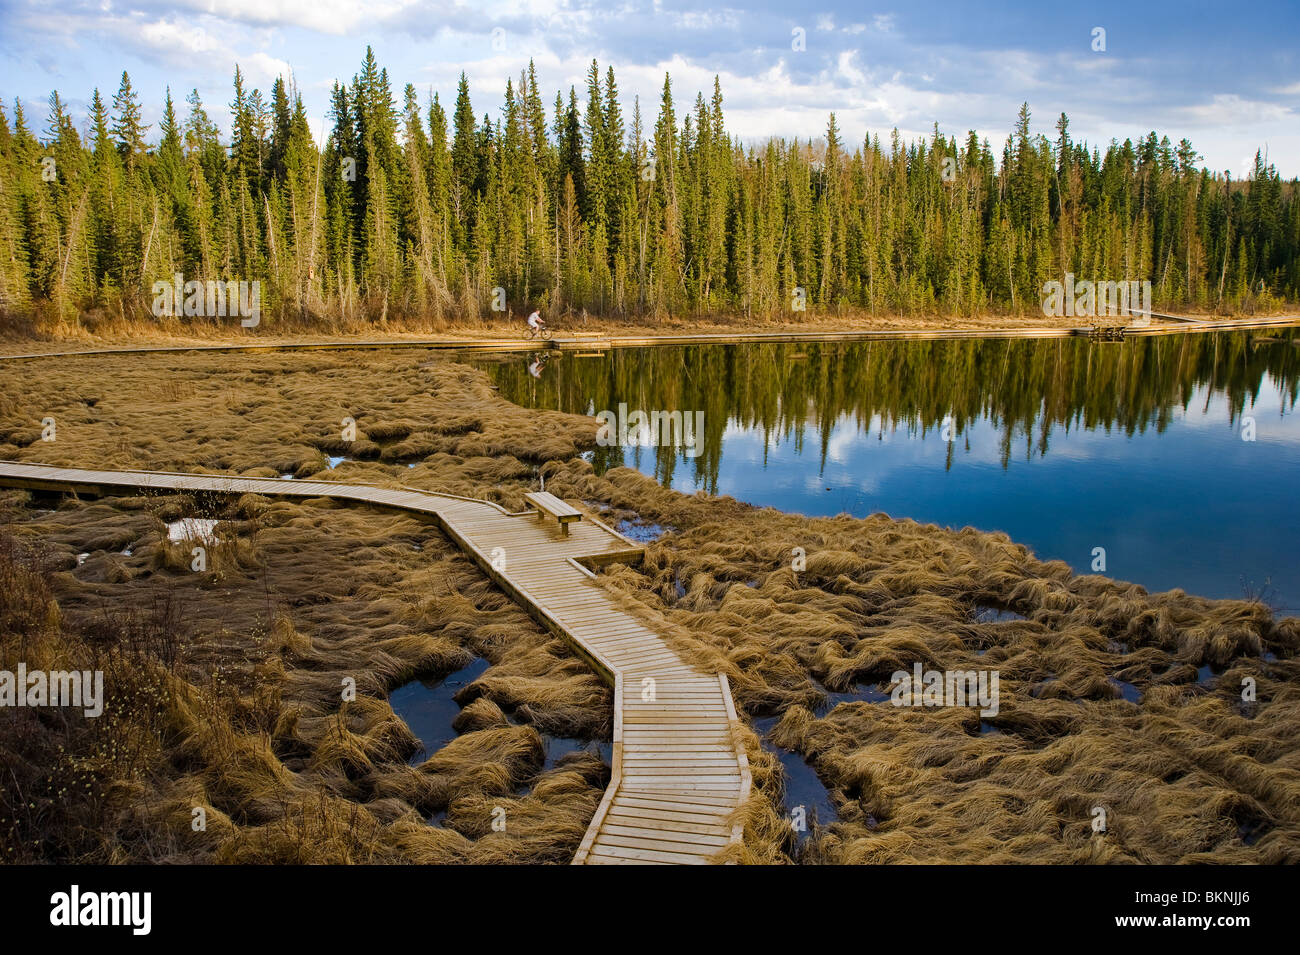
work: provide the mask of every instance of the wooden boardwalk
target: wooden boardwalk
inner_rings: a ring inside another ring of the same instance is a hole
[[[1065,338],[1089,335],[1089,327],[1047,327],[950,329],[942,328],[700,333],[637,335],[612,333],[603,335],[559,331],[549,342],[518,338],[413,338],[299,341],[257,340],[256,336],[241,336],[241,340],[211,344],[145,345],[0,354],[0,361],[35,360],[45,358],[139,354],[365,350],[410,348],[465,352],[533,352],[545,350],[580,351],[671,345],[856,342],[902,340],[1040,338]],[[1152,316],[1167,323],[1127,327],[1126,335],[1135,337],[1202,332],[1263,329],[1300,326],[1300,316],[1294,315],[1241,319],[1230,319],[1213,316],[1182,316],[1152,312]]]
[[[430,516],[477,564],[544,626],[564,638],[615,689],[612,779],[576,854],[574,864],[646,864],[705,863],[742,833],[727,817],[749,796],[751,779],[726,676],[706,674],[685,663],[660,635],[627,612],[595,579],[588,566],[640,557],[641,549],[590,516],[570,525],[570,535],[562,537],[554,521],[508,512],[493,503],[408,488],[205,474],[89,470],[0,461],[0,486],[90,494],[165,491],[351,500]]]

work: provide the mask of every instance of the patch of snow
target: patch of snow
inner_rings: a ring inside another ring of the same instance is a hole
[[[181,542],[195,540],[210,543],[216,540],[214,529],[219,522],[213,519],[193,518],[184,518],[167,524],[169,542]]]

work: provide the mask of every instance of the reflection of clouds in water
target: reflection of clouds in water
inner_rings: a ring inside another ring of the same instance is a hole
[[[1259,393],[1253,401],[1247,396],[1240,411],[1233,411],[1233,406],[1228,397],[1221,394],[1212,395],[1207,405],[1206,398],[1207,387],[1196,388],[1186,410],[1180,407],[1176,409],[1176,416],[1181,426],[1207,432],[1220,431],[1227,435],[1240,438],[1243,416],[1255,418],[1257,440],[1279,441],[1300,446],[1300,432],[1291,427],[1268,427],[1291,418],[1297,413],[1288,393],[1284,392],[1273,377],[1266,374],[1262,379]]]
[[[1135,447],[1144,434],[1156,436],[1156,414],[1130,437],[1122,426],[1099,424],[1085,427],[1078,421],[1048,421],[1047,451],[1041,451],[1044,418],[1040,412],[1027,429],[1019,422],[1012,426],[1008,457],[1006,425],[995,417],[986,416],[961,423],[961,433],[954,432],[951,470],[972,466],[1010,467],[1035,461],[1088,462],[1118,454],[1117,441],[1125,446],[1123,454],[1144,457],[1160,453],[1154,446]],[[885,473],[915,467],[948,467],[948,449],[937,422],[925,428],[875,413],[865,423],[849,412],[837,416],[825,441],[826,465],[848,470],[836,481],[873,492],[879,488],[879,474],[866,478],[860,473],[865,463]],[[731,418],[723,432],[723,455],[731,463],[772,467],[813,454],[821,457],[823,429],[807,426],[801,453],[796,448],[794,427],[788,439],[784,434],[788,423],[780,420],[768,436],[758,427],[750,428]],[[1169,412],[1166,435],[1185,429],[1210,434],[1219,430],[1225,438],[1240,438],[1240,413],[1230,425],[1228,397],[1211,393],[1207,404],[1208,385],[1194,389],[1185,406],[1177,404]],[[1294,414],[1282,392],[1268,379],[1256,401],[1242,413],[1255,416],[1261,439],[1300,445],[1300,430],[1290,427],[1269,430],[1268,423]],[[821,491],[825,486],[821,475],[806,478],[807,488]],[[879,455],[885,445],[891,447],[887,455]]]
[[[766,455],[762,431],[752,431],[735,428],[728,428],[723,437],[723,455],[729,462],[738,461],[761,465],[765,457],[770,456],[770,450]]]
[[[826,484],[855,487],[874,494],[887,474],[910,469],[946,468],[955,473],[968,466],[1006,468],[1038,462],[1089,463],[1122,455],[1133,460],[1154,460],[1163,453],[1158,445],[1138,440],[1145,436],[1158,437],[1155,414],[1130,436],[1119,424],[1083,426],[1079,421],[1047,421],[1046,451],[1041,450],[1044,415],[1038,414],[1027,430],[1021,422],[1012,425],[1009,450],[1005,423],[990,415],[962,423],[960,433],[954,433],[951,464],[939,424],[923,427],[876,414],[864,423],[851,413],[838,414],[825,441],[826,475],[803,476],[796,483],[823,494]],[[785,422],[766,439],[761,429],[747,429],[731,419],[724,433],[723,456],[736,464],[757,464],[770,469],[821,453],[823,434],[820,428],[809,427],[800,453],[792,440],[781,440]],[[1170,410],[1164,436],[1176,438],[1179,432],[1195,432],[1211,437],[1217,430],[1225,440],[1239,440],[1241,414],[1229,425],[1230,400],[1202,385],[1193,390],[1184,407],[1181,403]],[[1288,400],[1269,380],[1253,405],[1247,402],[1245,413],[1255,417],[1261,439],[1300,446],[1300,431],[1290,425],[1270,430],[1269,423],[1294,416]],[[862,474],[868,466],[873,474]]]
[[[947,464],[948,451],[938,422],[923,426],[877,412],[863,423],[856,414],[845,412],[838,414],[824,439],[826,463],[837,465],[859,465],[873,449],[892,444],[888,466]],[[1289,397],[1266,375],[1259,396],[1237,415],[1230,417],[1231,400],[1203,385],[1194,389],[1187,401],[1169,409],[1166,430],[1191,429],[1209,434],[1219,430],[1227,437],[1240,437],[1242,414],[1255,417],[1261,438],[1300,445],[1300,431],[1290,427],[1269,429],[1268,423],[1295,415]],[[1020,421],[1011,427],[1009,465],[1024,462],[1027,443],[1030,460],[1093,461],[1117,439],[1131,443],[1132,439],[1155,432],[1159,413],[1152,414],[1131,437],[1118,423],[1085,426],[1077,419],[1047,421],[1047,451],[1040,450],[1045,419],[1040,410],[1027,430]],[[771,464],[783,455],[800,456],[794,449],[797,426],[781,417],[766,436],[760,426],[748,427],[732,417],[723,431],[724,454],[745,463]],[[992,415],[960,423],[960,433],[954,432],[952,465],[1002,466],[1007,453],[1006,425]],[[802,455],[822,447],[824,431],[810,424],[818,418],[813,407],[806,426]]]
[[[859,475],[846,478],[842,483],[833,481],[829,483],[833,490],[859,497],[864,494],[877,494],[880,489],[880,482],[875,475]]]
[[[826,456],[829,461],[839,464],[847,462],[851,456],[852,450],[860,444],[863,435],[850,429],[842,416],[833,427],[826,441]]]
[[[1049,448],[1045,456],[1055,459],[1078,461],[1089,461],[1094,460],[1096,456],[1094,452],[1085,446],[1069,443],[1059,444],[1049,437]]]

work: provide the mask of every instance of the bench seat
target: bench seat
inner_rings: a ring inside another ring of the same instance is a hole
[[[543,519],[548,516],[556,520],[564,537],[569,535],[568,524],[582,520],[582,513],[555,496],[547,492],[532,492],[525,495],[525,499],[528,505],[537,511],[539,520]]]

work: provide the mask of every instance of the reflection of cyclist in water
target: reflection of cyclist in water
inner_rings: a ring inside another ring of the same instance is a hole
[[[528,368],[529,373],[535,378],[540,378],[541,374],[549,360],[549,356],[544,353],[538,353],[533,356],[533,360],[529,363]]]

